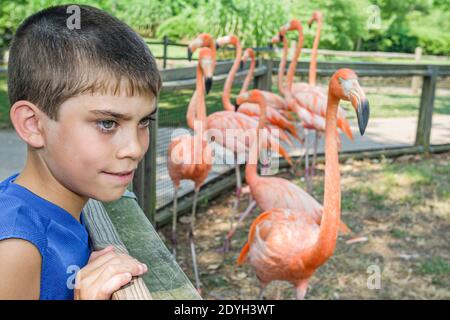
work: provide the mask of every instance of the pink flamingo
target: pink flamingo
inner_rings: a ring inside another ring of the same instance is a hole
[[[264,211],[274,208],[282,208],[300,212],[307,215],[320,225],[323,213],[323,206],[308,193],[293,183],[286,179],[275,177],[267,177],[259,176],[257,172],[257,159],[252,158],[246,163],[245,179],[250,188],[251,194],[254,200],[240,218],[238,222],[232,230],[227,234],[224,246],[224,250],[228,250],[231,239],[241,222],[249,215],[256,205]],[[252,90],[237,97],[237,105],[247,102],[256,103],[261,109],[258,128],[263,128],[266,120],[265,112],[267,109],[267,103],[265,99],[265,92],[258,90]],[[347,233],[351,231],[344,223],[340,223],[340,232]],[[254,146],[251,152],[255,153]],[[249,154],[254,157],[254,154]]]
[[[268,105],[266,115],[267,119],[271,126],[271,128],[277,128],[281,129],[280,136],[283,135],[283,140],[289,143],[290,141],[284,130],[288,131],[291,134],[298,140],[303,143],[302,139],[298,135],[295,125],[291,123],[288,119],[281,114],[277,108],[272,106]],[[245,79],[240,93],[247,92],[251,79],[252,81],[256,64],[254,49],[249,48],[244,51],[244,53],[241,60],[245,63],[249,59],[251,60],[250,67],[247,75]],[[246,103],[239,107],[240,108],[236,111],[244,113],[258,120],[260,113],[260,109],[258,105],[250,103]],[[271,91],[266,93],[269,97],[272,95]]]
[[[289,31],[298,31],[298,41],[296,46],[294,55],[290,64],[287,76],[287,88],[294,96],[299,105],[308,109],[312,112],[325,117],[327,104],[326,97],[315,85],[317,57],[317,49],[320,36],[320,30],[322,18],[320,12],[314,12],[312,19],[307,23],[311,24],[313,20],[319,19],[319,25],[314,43],[312,58],[313,59],[312,64],[310,67],[310,73],[311,79],[309,84],[299,84],[295,87],[293,87],[293,80],[296,70],[297,63],[300,56],[304,38],[303,33],[303,29],[299,20],[292,20],[287,24],[280,28],[280,33],[284,36]],[[338,121],[337,126],[353,141],[353,136],[348,122],[345,117],[345,111],[339,106],[337,117]]]
[[[334,254],[340,221],[340,179],[338,151],[335,135],[337,120],[337,109],[340,100],[352,101],[351,102],[357,114],[360,133],[364,134],[369,116],[369,104],[358,82],[356,74],[351,69],[340,69],[332,76],[329,84],[326,119],[325,147],[326,151],[324,201],[323,215],[320,226],[316,222],[310,215],[304,213],[300,210],[293,211],[281,208],[273,208],[259,215],[251,224],[248,240],[241,252],[237,261],[238,265],[247,261],[255,271],[261,286],[260,299],[265,287],[272,281],[277,280],[288,281],[294,285],[297,299],[304,299],[307,290],[308,282],[317,269]]]
[[[210,125],[220,130],[235,129],[254,130],[257,126],[257,120],[254,119],[240,112],[235,112],[235,107],[231,102],[230,98],[233,81],[236,74],[241,65],[242,48],[238,38],[234,35],[229,35],[216,39],[216,44],[218,48],[228,45],[233,45],[236,49],[235,59],[225,82],[224,89],[222,97],[222,101],[225,111],[214,113],[207,118],[211,120],[211,124],[208,120],[208,127]],[[242,188],[242,180],[238,162],[236,161],[235,169],[236,179],[236,201],[234,207],[234,211],[237,212],[239,205]],[[293,164],[286,150],[278,144],[271,149],[278,148],[279,152],[290,164]],[[239,144],[234,143],[231,150],[235,153],[237,160],[237,154],[244,152],[248,146],[248,141],[243,143],[245,144],[244,150],[237,150],[236,148]],[[216,139],[215,141],[227,147],[225,141]],[[227,135],[224,131],[223,134],[218,136],[223,137]],[[230,117],[233,121],[225,121]]]
[[[216,46],[215,42],[213,38],[210,34],[206,33],[202,33],[197,36],[188,46],[188,60],[191,61],[194,52],[199,48],[203,47],[207,47],[211,49],[214,58],[213,59],[213,69],[215,69],[216,63]]]
[[[291,91],[283,85],[284,72],[287,60],[288,44],[287,39],[280,31],[277,36],[273,37],[271,42],[273,45],[282,41],[283,45],[283,52],[278,71],[278,89],[285,97],[291,111],[295,113],[298,116],[305,131],[305,172],[307,188],[308,193],[312,191],[312,184],[309,166],[309,146],[308,131],[313,130],[321,133],[325,132],[325,118],[312,112],[305,108],[299,105],[297,101],[295,100]],[[293,75],[293,66],[292,61],[289,70]],[[339,146],[340,144],[340,138],[338,133],[336,130],[336,134],[338,141]],[[301,163],[302,157],[301,157],[297,163]]]
[[[293,80],[296,70],[297,63],[300,56],[304,38],[303,33],[303,29],[300,21],[295,19],[280,28],[280,34],[284,36],[289,31],[298,31],[298,40],[294,55],[288,70],[287,79],[287,91],[292,94],[296,102],[301,106],[307,109],[311,112],[325,118],[326,106],[326,97],[317,86],[315,88],[315,81],[317,50],[320,34],[320,27],[315,39],[311,64],[310,69],[310,84],[300,83],[293,87]],[[314,173],[317,151],[318,141],[320,136],[321,130],[315,130],[315,135],[313,151],[313,162],[311,168],[309,168],[308,148],[306,149],[305,170],[307,180],[308,190],[312,187],[312,182],[311,178]],[[353,136],[348,122],[345,117],[345,112],[340,106],[338,109],[338,127],[353,141]],[[320,24],[322,20],[320,12],[315,12],[312,19],[320,19]],[[309,141],[308,136],[306,136],[306,145]],[[312,23],[311,19],[308,23]]]
[[[169,145],[167,155],[167,163],[169,175],[174,185],[174,199],[173,210],[172,235],[173,255],[176,256],[177,237],[176,235],[177,213],[177,195],[180,181],[188,179],[195,183],[194,199],[191,216],[189,235],[190,244],[197,290],[200,290],[200,283],[197,266],[194,239],[194,227],[197,201],[199,191],[210,171],[212,167],[212,150],[207,141],[203,138],[206,119],[205,106],[205,90],[208,94],[212,84],[213,68],[213,54],[209,48],[202,48],[200,51],[197,70],[196,91],[197,114],[196,119],[201,122],[200,128],[196,128],[194,136],[187,134],[174,138]]]

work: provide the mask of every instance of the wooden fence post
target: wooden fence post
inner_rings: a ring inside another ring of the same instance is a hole
[[[415,146],[422,146],[424,150],[428,154],[430,146],[430,141],[432,122],[432,118],[434,106],[434,101],[436,86],[438,72],[439,68],[436,66],[428,66],[428,73],[423,79],[422,91],[420,103],[420,106],[416,136]]]
[[[412,93],[417,95],[420,84],[421,77],[419,76],[413,76],[412,79],[412,85],[411,83],[412,89]],[[417,63],[419,63],[421,59],[422,53],[422,48],[420,47],[416,47],[415,52],[415,57],[414,61]]]
[[[166,36],[164,36],[163,39],[163,69],[166,69],[167,65],[167,54],[169,42],[169,38]]]
[[[137,201],[140,207],[143,208],[144,190],[144,186],[145,164],[145,155],[144,157],[139,163],[134,175],[133,180],[132,189],[134,194],[136,195]]]
[[[267,91],[272,91],[272,73],[273,63],[272,59],[260,59],[258,62],[259,65],[263,64],[267,67],[265,74],[262,75],[254,78],[254,88]]]
[[[143,207],[142,207],[145,214],[151,223],[155,225],[156,220],[155,216],[156,210],[156,183],[157,161],[156,163],[157,155],[157,146],[158,118],[158,110],[155,115],[155,121],[151,121],[149,128],[150,140],[149,147],[148,151],[145,156],[145,163],[144,184]]]

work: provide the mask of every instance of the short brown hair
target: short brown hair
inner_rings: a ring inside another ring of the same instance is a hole
[[[84,5],[77,5],[80,10],[80,29],[69,28],[66,21],[71,15],[66,9],[71,5],[62,5],[45,9],[28,17],[18,28],[11,45],[8,67],[8,92],[11,105],[20,100],[26,100],[35,104],[52,119],[57,120],[59,106],[69,98],[88,92],[111,92],[116,95],[124,86],[127,95],[142,94],[152,94],[157,98],[161,85],[161,79],[153,56],[143,39],[124,23],[100,9]]]

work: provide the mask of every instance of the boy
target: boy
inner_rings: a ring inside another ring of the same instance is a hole
[[[18,135],[27,143],[27,160],[24,169],[0,183],[0,299],[109,299],[112,293],[130,281],[132,276],[142,275],[148,268],[129,256],[117,253],[110,247],[90,254],[87,230],[83,223],[82,209],[89,198],[110,202],[121,197],[133,176],[133,172],[148,149],[149,141],[148,125],[155,111],[155,102],[162,83],[154,58],[142,39],[125,24],[104,12],[93,7],[64,5],[46,9],[27,18],[19,27],[12,42],[8,70],[8,92],[11,105],[10,118]],[[79,26],[74,28],[67,20],[78,10]],[[78,269],[75,285],[73,271]]]

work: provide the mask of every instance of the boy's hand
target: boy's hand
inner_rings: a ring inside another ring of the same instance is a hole
[[[137,276],[141,275],[147,271],[147,266],[128,255],[116,252],[114,246],[108,246],[102,250],[93,252],[91,255],[87,265],[78,272],[76,278],[76,285],[74,291],[74,300],[105,300],[110,299],[112,294],[123,286],[130,282],[133,276]]]

